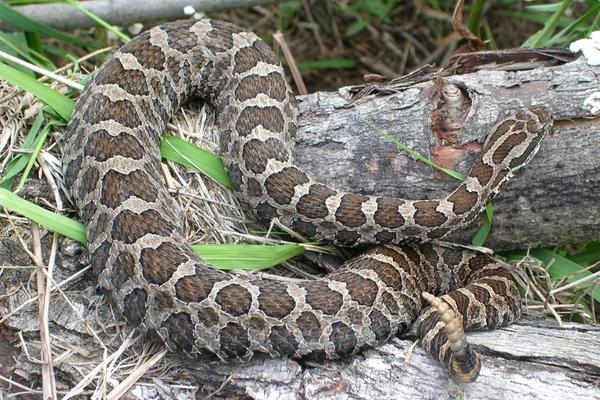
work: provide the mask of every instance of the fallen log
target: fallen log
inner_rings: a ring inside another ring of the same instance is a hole
[[[600,399],[600,327],[576,324],[559,325],[553,320],[534,318],[530,316],[510,326],[490,332],[469,333],[469,339],[483,355],[481,374],[474,383],[463,385],[455,383],[450,375],[409,338],[395,338],[384,344],[344,360],[327,362],[321,365],[307,365],[293,360],[256,357],[246,363],[197,360],[189,361],[176,354],[168,355],[152,368],[132,387],[129,398],[230,399],[234,398],[267,399],[474,399],[493,400],[518,397],[529,400],[559,400]],[[62,396],[91,374],[91,383],[77,392],[85,398],[100,390],[102,381],[106,383],[108,392],[137,370],[143,362],[157,356],[161,349],[150,350],[128,334],[129,330],[112,325],[112,316],[98,295],[89,295],[72,299],[75,309],[85,310],[100,305],[96,311],[83,313],[83,321],[93,328],[110,349],[106,355],[62,298],[51,302],[49,318],[54,339],[63,354],[60,362],[55,362],[57,385]],[[10,363],[3,366],[12,381],[35,388],[40,379],[40,366],[33,361],[39,352],[39,342],[36,338],[38,326],[36,310],[22,312],[10,320],[9,327],[19,330],[24,337],[28,352],[19,355],[0,340],[0,346],[17,361],[4,357]],[[0,392],[10,393],[23,392],[21,388],[0,383]],[[93,370],[106,359],[117,367]],[[116,330],[118,334],[110,338],[105,334]],[[120,353],[124,345],[129,356]]]
[[[79,4],[80,7],[113,25],[126,26],[136,23],[161,20],[171,20],[188,17],[192,14],[218,11],[237,8],[271,4],[285,1],[283,0],[172,0],[168,1],[156,0],[88,0]],[[57,3],[43,4],[15,6],[14,10],[27,17],[41,23],[64,30],[95,27],[97,23],[71,5]],[[0,30],[10,30],[14,29],[11,25],[5,22],[0,22]]]
[[[600,143],[600,68],[590,66],[581,61],[557,65],[529,62],[527,70],[521,70],[523,62],[507,63],[514,68],[508,71],[506,63],[496,59],[486,70],[481,64],[470,67],[473,72],[454,74],[452,70],[405,78],[397,84],[375,85],[360,88],[366,94],[357,100],[353,95],[359,88],[341,88],[338,92],[316,93],[300,98],[301,126],[296,139],[296,155],[299,165],[318,180],[337,187],[363,193],[413,198],[434,198],[448,193],[457,184],[452,179],[413,159],[372,129],[365,121],[369,122],[410,148],[444,166],[467,173],[491,128],[507,108],[526,104],[547,104],[552,110],[555,120],[553,133],[545,139],[536,157],[505,185],[493,202],[494,214],[492,231],[485,245],[498,250],[583,242],[600,239],[600,159],[597,154]],[[469,243],[475,231],[483,222],[483,217],[467,230],[451,237],[449,241]],[[459,91],[458,100],[444,98],[447,90]],[[464,55],[461,61],[463,66],[467,63]]]

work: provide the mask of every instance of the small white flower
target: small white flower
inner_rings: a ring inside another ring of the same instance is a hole
[[[143,28],[143,24],[139,23],[135,23],[131,25],[128,28],[129,33],[133,35],[137,35],[141,32]]]
[[[188,5],[183,8],[184,15],[190,16],[194,15],[196,11],[195,10],[193,6],[189,5]]]
[[[119,40],[119,38],[112,30],[108,30],[106,34],[107,40],[111,41],[118,40]],[[120,28],[116,27],[114,28],[118,29]]]
[[[588,64],[594,66],[600,66],[600,31],[595,31],[590,34],[590,39],[581,39],[576,41],[571,44],[569,48],[571,52],[575,53],[581,51]]]

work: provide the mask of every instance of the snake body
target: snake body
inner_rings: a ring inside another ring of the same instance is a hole
[[[453,309],[466,328],[490,329],[514,321],[520,314],[518,291],[501,266],[485,256],[428,245],[393,245],[408,241],[425,241],[443,237],[469,224],[506,180],[534,155],[552,120],[544,107],[523,108],[502,119],[490,135],[468,177],[447,197],[431,200],[409,200],[347,193],[316,182],[293,163],[292,145],[297,126],[297,105],[275,54],[255,35],[227,22],[204,19],[178,21],[149,29],[124,46],[99,69],[82,93],[63,139],[64,178],[83,220],[87,223],[90,259],[110,300],[133,326],[161,339],[170,349],[196,357],[209,352],[221,358],[247,359],[255,353],[318,359],[344,357],[383,342],[418,319],[419,335],[428,352],[446,364],[450,362],[449,342],[437,315],[424,307],[421,292],[448,293],[441,298]],[[386,242],[347,262],[341,269],[318,280],[291,282],[248,278],[217,271],[197,256],[186,242],[180,213],[165,188],[160,167],[159,140],[168,120],[184,101],[200,96],[215,107],[221,134],[221,151],[236,192],[264,219],[276,218],[307,237],[322,239],[346,246]]]

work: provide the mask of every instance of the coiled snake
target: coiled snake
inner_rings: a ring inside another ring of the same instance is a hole
[[[511,322],[520,316],[519,295],[504,269],[488,257],[430,245],[394,245],[408,240],[422,242],[443,237],[469,224],[508,178],[532,157],[551,124],[551,114],[543,107],[523,108],[500,121],[489,137],[468,177],[447,197],[434,200],[409,200],[345,193],[314,181],[294,164],[291,143],[297,128],[297,105],[275,54],[253,34],[226,22],[205,19],[179,21],[152,28],[124,46],[99,69],[82,94],[63,139],[64,179],[88,228],[90,260],[99,276],[100,285],[127,320],[141,330],[160,338],[171,349],[195,356],[210,352],[221,358],[247,359],[255,353],[316,359],[344,357],[380,343],[418,321],[418,335],[425,349],[462,381],[474,379],[480,365],[476,354],[463,338],[461,323],[465,329],[491,329]],[[230,178],[239,194],[264,219],[276,218],[302,234],[347,246],[386,242],[347,262],[341,269],[318,280],[294,283],[246,278],[217,271],[193,253],[184,236],[179,212],[164,186],[160,166],[159,141],[168,119],[184,100],[198,95],[216,108],[221,136],[221,148]],[[422,292],[442,294],[441,300],[430,297],[439,312],[423,307]]]

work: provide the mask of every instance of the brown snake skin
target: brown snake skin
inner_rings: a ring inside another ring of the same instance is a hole
[[[447,334],[461,329],[490,329],[513,322],[520,314],[520,302],[515,286],[501,266],[488,257],[432,245],[378,246],[350,260],[339,270],[320,279],[292,282],[248,278],[217,271],[192,252],[183,232],[181,214],[167,192],[160,169],[159,139],[171,115],[187,99],[198,96],[213,105],[218,115],[222,154],[235,189],[263,219],[277,218],[303,235],[345,245],[380,243],[422,242],[442,237],[469,224],[508,178],[534,155],[551,123],[550,113],[543,107],[522,108],[503,118],[489,136],[469,176],[448,197],[432,200],[407,200],[346,193],[315,182],[294,164],[291,148],[297,125],[297,104],[275,54],[253,34],[226,22],[205,19],[179,21],[152,28],[124,46],[99,69],[80,97],[63,142],[64,177],[83,219],[87,223],[90,257],[102,287],[118,310],[137,328],[159,338],[170,348],[196,357],[209,351],[221,358],[247,359],[255,353],[316,359],[344,357],[380,343],[418,322],[418,335],[425,349],[457,375],[478,367],[478,360],[460,358],[471,350],[461,335],[448,342]],[[437,313],[423,305],[422,292],[442,294],[443,309]],[[448,330],[452,314],[459,324]]]

